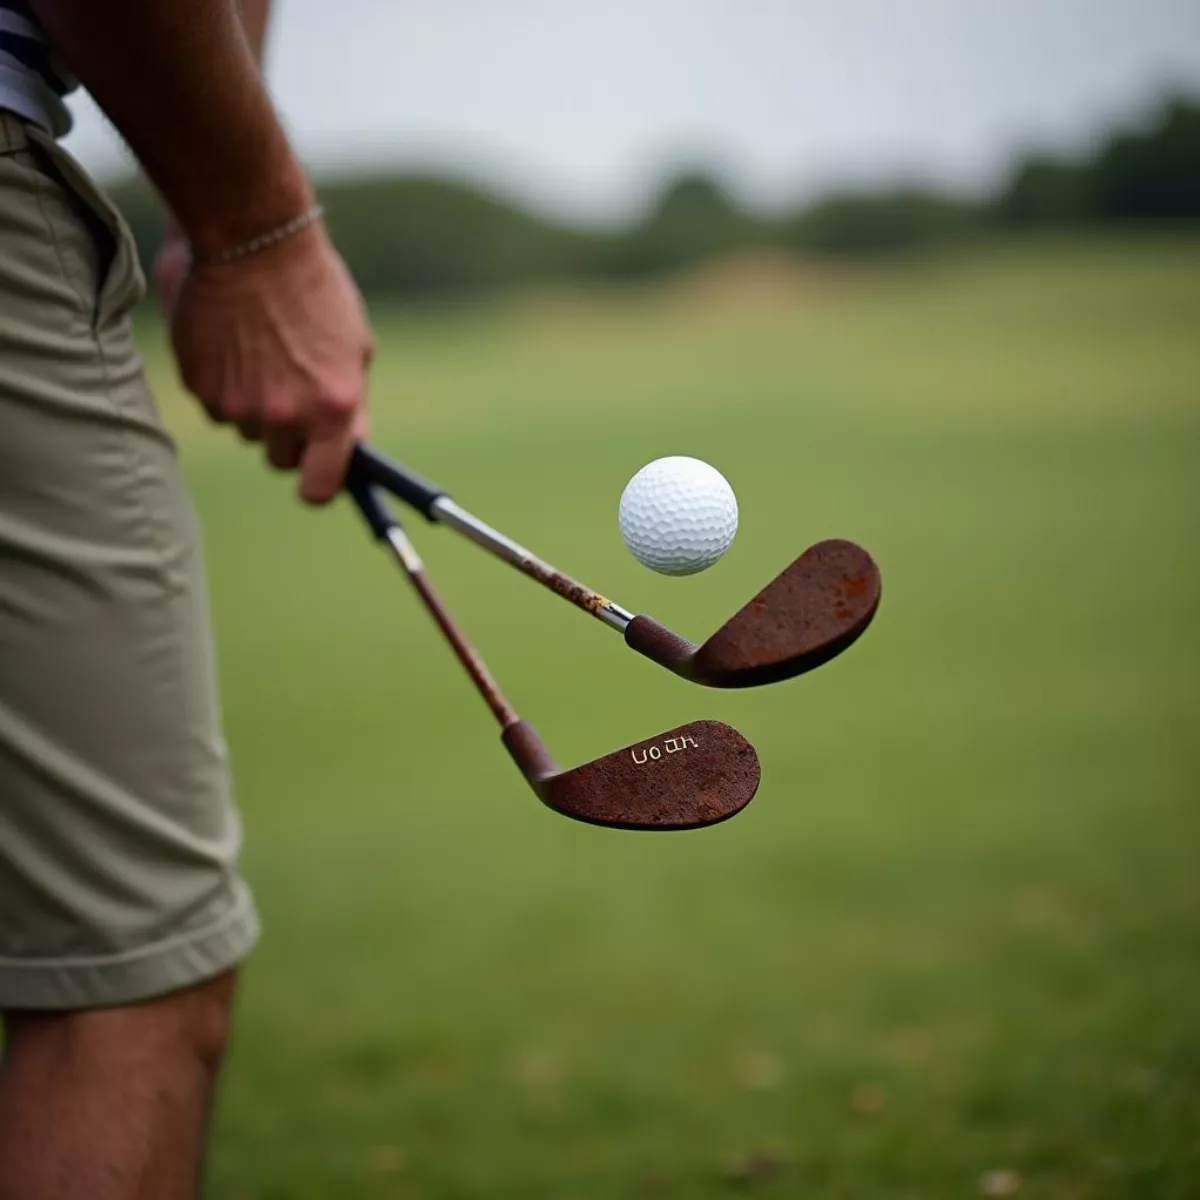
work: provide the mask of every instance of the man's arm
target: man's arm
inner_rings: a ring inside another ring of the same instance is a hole
[[[180,286],[188,268],[191,252],[187,237],[168,207],[164,206],[164,220],[163,239],[154,263],[154,278],[159,301],[169,319]],[[266,33],[272,11],[272,0],[241,0],[239,9],[242,27],[253,56],[261,71],[264,59]]]
[[[242,26],[256,61],[262,66],[266,31],[269,22],[272,5],[272,0],[241,0],[240,7]]]
[[[276,118],[233,0],[33,0],[32,6],[56,48],[118,128],[188,234],[196,255],[214,255],[303,213],[312,203],[312,190]]]
[[[204,262],[305,214],[313,203],[313,191],[276,117],[254,58],[266,24],[268,0],[245,0],[244,17],[233,0],[33,0],[32,7],[55,47],[120,130],[182,227],[198,263],[185,274],[172,306],[172,336],[181,378],[215,420],[234,423],[250,439],[264,441],[273,466],[301,469],[301,496],[319,503],[337,494],[353,442],[364,430],[365,372],[372,344],[360,297],[318,223],[259,252],[219,265]]]

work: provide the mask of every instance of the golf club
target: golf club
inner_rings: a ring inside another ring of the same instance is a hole
[[[634,830],[679,830],[715,824],[736,814],[754,797],[760,778],[760,764],[755,750],[733,727],[708,719],[681,726],[568,771],[559,768],[531,725],[517,715],[481,658],[433,588],[412,542],[375,487],[352,470],[347,488],[374,535],[392,552],[502,728],[502,742],[533,789],[546,806],[569,818],[593,824]]]
[[[699,646],[650,617],[634,614],[561,572],[462,508],[442,489],[373,449],[359,444],[352,459],[351,475],[378,484],[435,523],[446,524],[621,633],[630,647],[687,680],[712,687],[739,688],[776,682],[808,672],[837,656],[861,636],[875,615],[881,595],[880,573],[869,553],[852,542],[836,539],[823,541],[809,548]]]

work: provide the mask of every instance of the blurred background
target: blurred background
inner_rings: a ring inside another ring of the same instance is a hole
[[[810,677],[747,694],[703,694],[630,655],[606,631],[446,534],[414,528],[431,572],[517,704],[569,764],[695,717],[728,719],[758,745],[765,776],[755,803],[728,826],[681,836],[641,836],[574,826],[541,809],[504,756],[488,716],[415,602],[343,504],[312,514],[239,443],[205,425],[178,390],[151,305],[140,338],[205,523],[230,740],[266,937],[248,968],[208,1189],[221,1200],[411,1197],[1125,1197],[1200,1197],[1200,637],[1200,7],[1191,0],[912,0],[911,4],[644,0],[618,4],[280,0],[268,68],[281,108],[320,184],[331,229],[370,300],[380,346],[373,386],[375,438],[492,522],[620,601],[700,636],[815,540],[844,535],[873,550],[886,582],[878,621],[847,655]],[[721,565],[686,581],[650,576],[621,547],[615,513],[623,483],[649,459],[679,452],[712,461],[739,492],[743,528]],[[113,187],[149,256],[160,226],[155,205],[96,112],[80,99],[70,146]]]

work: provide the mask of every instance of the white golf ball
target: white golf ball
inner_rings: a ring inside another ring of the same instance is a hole
[[[653,461],[635,474],[622,494],[619,510],[620,532],[627,547],[640,563],[661,574],[680,576],[702,571],[718,561],[731,544],[738,526],[738,506],[732,487],[715,468],[693,457],[673,456]]]

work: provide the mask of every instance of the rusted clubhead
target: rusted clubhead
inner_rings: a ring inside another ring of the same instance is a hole
[[[736,730],[720,722],[707,720],[690,723],[568,771],[560,771],[531,726],[523,720],[507,726],[501,735],[506,747],[545,805],[566,816],[593,824],[635,830],[678,830],[715,824],[733,816],[748,804],[757,790],[761,772],[756,751]]]
[[[865,550],[848,540],[826,540],[807,550],[699,647],[646,616],[636,616],[624,632],[627,643],[637,651],[686,678],[710,686],[728,688],[747,687],[779,681],[812,670],[840,654],[862,634],[874,617],[881,596],[881,577],[875,562]]]

